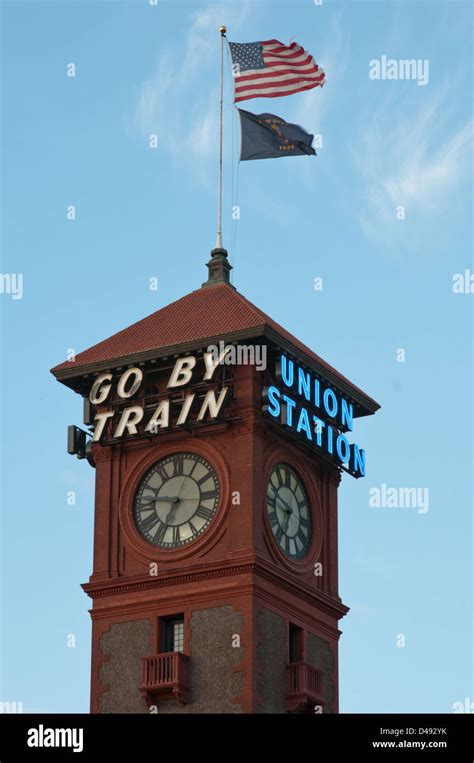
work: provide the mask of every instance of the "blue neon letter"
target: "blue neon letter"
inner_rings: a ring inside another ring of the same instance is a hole
[[[279,400],[280,394],[279,390],[274,386],[270,386],[267,392],[268,400],[273,408],[269,406],[268,411],[272,416],[277,417],[280,415],[280,404]]]
[[[337,415],[338,407],[338,403],[337,398],[335,394],[331,388],[327,388],[324,393],[323,398],[324,407],[327,413],[330,417],[334,417]],[[331,401],[329,404],[329,397]]]
[[[362,449],[356,444],[351,445],[352,468],[355,473],[360,472],[360,476],[365,476],[366,461],[365,456],[365,450]]]
[[[338,456],[343,463],[348,463],[350,456],[350,448],[349,443],[346,437],[342,434],[340,434],[337,439],[336,443],[336,447]],[[342,444],[345,444],[343,449]]]
[[[320,406],[320,383],[318,379],[314,379],[314,400],[315,406],[319,408]]]
[[[348,404],[346,400],[342,397],[341,410],[341,422],[343,426],[347,425],[347,427],[351,432],[353,428],[353,407],[352,403]]]
[[[292,360],[288,360],[285,355],[281,354],[281,374],[283,382],[288,388],[292,387],[294,380],[294,364]]]
[[[283,396],[283,400],[285,401],[287,410],[286,411],[286,423],[290,428],[292,425],[292,416],[293,410],[296,406],[296,402],[284,395]]]
[[[310,376],[309,372],[305,372],[302,368],[298,368],[298,393],[299,395],[303,394],[306,400],[310,401]]]
[[[305,432],[308,439],[310,440],[312,439],[311,432],[307,410],[304,408],[302,408],[297,426],[296,431],[299,432],[303,429]]]
[[[328,424],[327,431],[327,452],[332,455],[333,453],[333,431],[332,427]]]

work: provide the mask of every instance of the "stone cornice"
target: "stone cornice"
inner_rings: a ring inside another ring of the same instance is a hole
[[[314,588],[304,582],[298,581],[291,575],[282,570],[281,572],[273,565],[263,560],[249,557],[210,564],[180,572],[161,573],[156,576],[139,576],[127,579],[115,578],[104,581],[89,582],[82,585],[83,590],[94,600],[106,597],[119,597],[140,591],[162,590],[167,587],[171,588],[183,584],[204,581],[220,581],[216,588],[221,588],[223,579],[244,575],[250,577],[244,588],[250,588],[256,594],[277,599],[277,594],[269,594],[262,581],[273,584],[276,588],[300,598],[306,605],[316,607],[330,617],[340,619],[349,611],[339,598]],[[233,582],[229,586],[235,596],[244,592],[240,587],[237,591]],[[103,608],[108,610],[109,606],[107,603]],[[215,586],[212,593],[215,595]],[[117,600],[116,605],[121,606]]]

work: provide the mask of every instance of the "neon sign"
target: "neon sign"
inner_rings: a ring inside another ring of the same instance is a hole
[[[357,478],[365,476],[365,451],[356,444],[350,444],[345,432],[353,430],[353,404],[314,374],[302,367],[282,353],[275,369],[280,386],[268,386],[263,391],[264,403],[263,410],[282,426],[288,428],[306,443],[318,450],[338,466]]]

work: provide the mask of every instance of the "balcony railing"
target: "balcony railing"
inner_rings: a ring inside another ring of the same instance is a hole
[[[140,688],[141,693],[149,705],[155,700],[174,699],[187,704],[189,691],[189,657],[181,652],[168,652],[142,658],[142,680]]]
[[[324,706],[323,691],[323,672],[305,662],[302,661],[294,663],[287,664],[287,696],[288,710],[291,711],[308,709],[313,710],[315,705]]]

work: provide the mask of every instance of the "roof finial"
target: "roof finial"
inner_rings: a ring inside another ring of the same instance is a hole
[[[233,269],[228,260],[228,251],[221,246],[216,245],[216,248],[211,251],[211,260],[208,261],[207,265],[209,272],[208,280],[201,285],[205,287],[222,284],[226,284],[235,290],[235,288],[230,282],[230,271]]]

